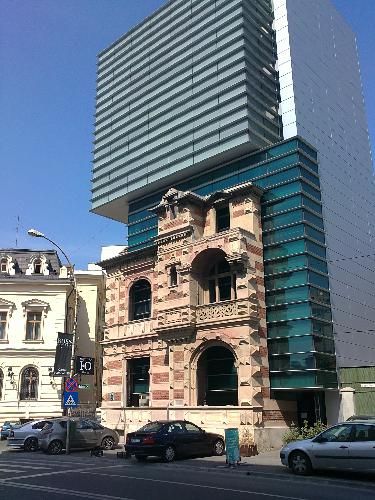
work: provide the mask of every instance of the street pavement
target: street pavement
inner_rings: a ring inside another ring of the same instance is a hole
[[[50,456],[39,452],[31,453],[15,450],[8,450],[3,441],[0,445],[0,500],[67,500],[75,498],[102,500],[242,500],[246,498],[253,500],[324,500],[340,498],[340,500],[366,500],[375,498],[375,477],[370,475],[341,474],[329,472],[316,474],[309,477],[296,477],[280,464],[277,452],[270,452],[246,459],[236,468],[227,468],[224,457],[213,457],[201,459],[178,460],[170,464],[165,464],[156,459],[140,463],[133,459],[118,459],[115,452],[105,452],[103,457],[92,457],[89,452],[74,452],[69,455]]]

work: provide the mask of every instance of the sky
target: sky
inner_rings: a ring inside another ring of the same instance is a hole
[[[101,246],[126,244],[126,230],[124,224],[90,213],[90,190],[97,54],[165,2],[161,0],[0,0],[0,207],[1,211],[0,248],[21,248],[46,249],[52,246],[44,240],[32,238],[27,235],[28,228],[37,228],[62,248],[78,269],[87,269],[87,263],[99,261]],[[375,0],[332,0],[357,35],[363,86],[372,148],[375,143],[375,66],[372,61],[375,50],[374,24],[375,20]]]

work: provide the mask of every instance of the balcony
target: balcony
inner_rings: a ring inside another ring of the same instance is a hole
[[[231,300],[196,306],[196,325],[199,326],[203,324],[213,324],[225,321],[226,322],[237,322],[245,319],[249,319],[250,316],[255,317],[257,313],[256,305],[254,304],[246,298],[247,299],[241,299]]]

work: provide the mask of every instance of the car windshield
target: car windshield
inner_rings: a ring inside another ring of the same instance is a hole
[[[164,423],[156,422],[151,422],[139,429],[139,432],[157,432],[163,427]]]

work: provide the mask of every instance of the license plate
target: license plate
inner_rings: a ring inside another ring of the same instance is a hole
[[[136,438],[132,438],[131,441],[133,443],[140,443],[140,439]]]

